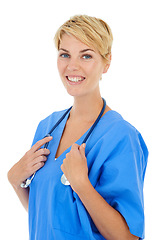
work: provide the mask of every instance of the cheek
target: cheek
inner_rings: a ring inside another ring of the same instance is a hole
[[[81,65],[83,70],[84,70],[84,72],[89,76],[87,77],[94,75],[94,73],[96,69],[96,65],[93,61],[92,63],[86,64]]]
[[[60,75],[63,73],[65,68],[64,64],[61,60],[57,60],[57,67]]]
[[[57,60],[57,66],[59,72],[61,69],[61,64],[59,60]]]
[[[99,78],[99,80],[101,76],[103,71],[102,68],[99,63],[95,62],[94,63],[86,68],[86,72],[89,78],[90,76],[93,80],[93,77],[95,79]]]

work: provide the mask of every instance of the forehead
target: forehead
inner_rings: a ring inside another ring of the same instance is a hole
[[[62,48],[68,50],[74,50],[72,49],[79,51],[83,50],[84,49],[90,49],[94,51],[95,52],[97,52],[96,49],[92,48],[94,47],[92,46],[87,45],[75,37],[73,35],[64,33],[62,36],[59,47],[59,49]]]

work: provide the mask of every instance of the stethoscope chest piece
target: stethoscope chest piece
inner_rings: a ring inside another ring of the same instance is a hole
[[[61,182],[62,184],[68,186],[66,185],[70,185],[70,184],[65,175],[63,174],[61,177]]]

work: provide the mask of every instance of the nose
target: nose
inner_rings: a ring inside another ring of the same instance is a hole
[[[74,58],[70,58],[69,63],[68,61],[67,69],[70,71],[75,71],[79,70],[80,67],[79,62],[78,60]]]

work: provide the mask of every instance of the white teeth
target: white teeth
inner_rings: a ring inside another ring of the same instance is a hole
[[[68,77],[70,76],[67,77],[69,81],[76,82],[84,80],[84,77]]]

